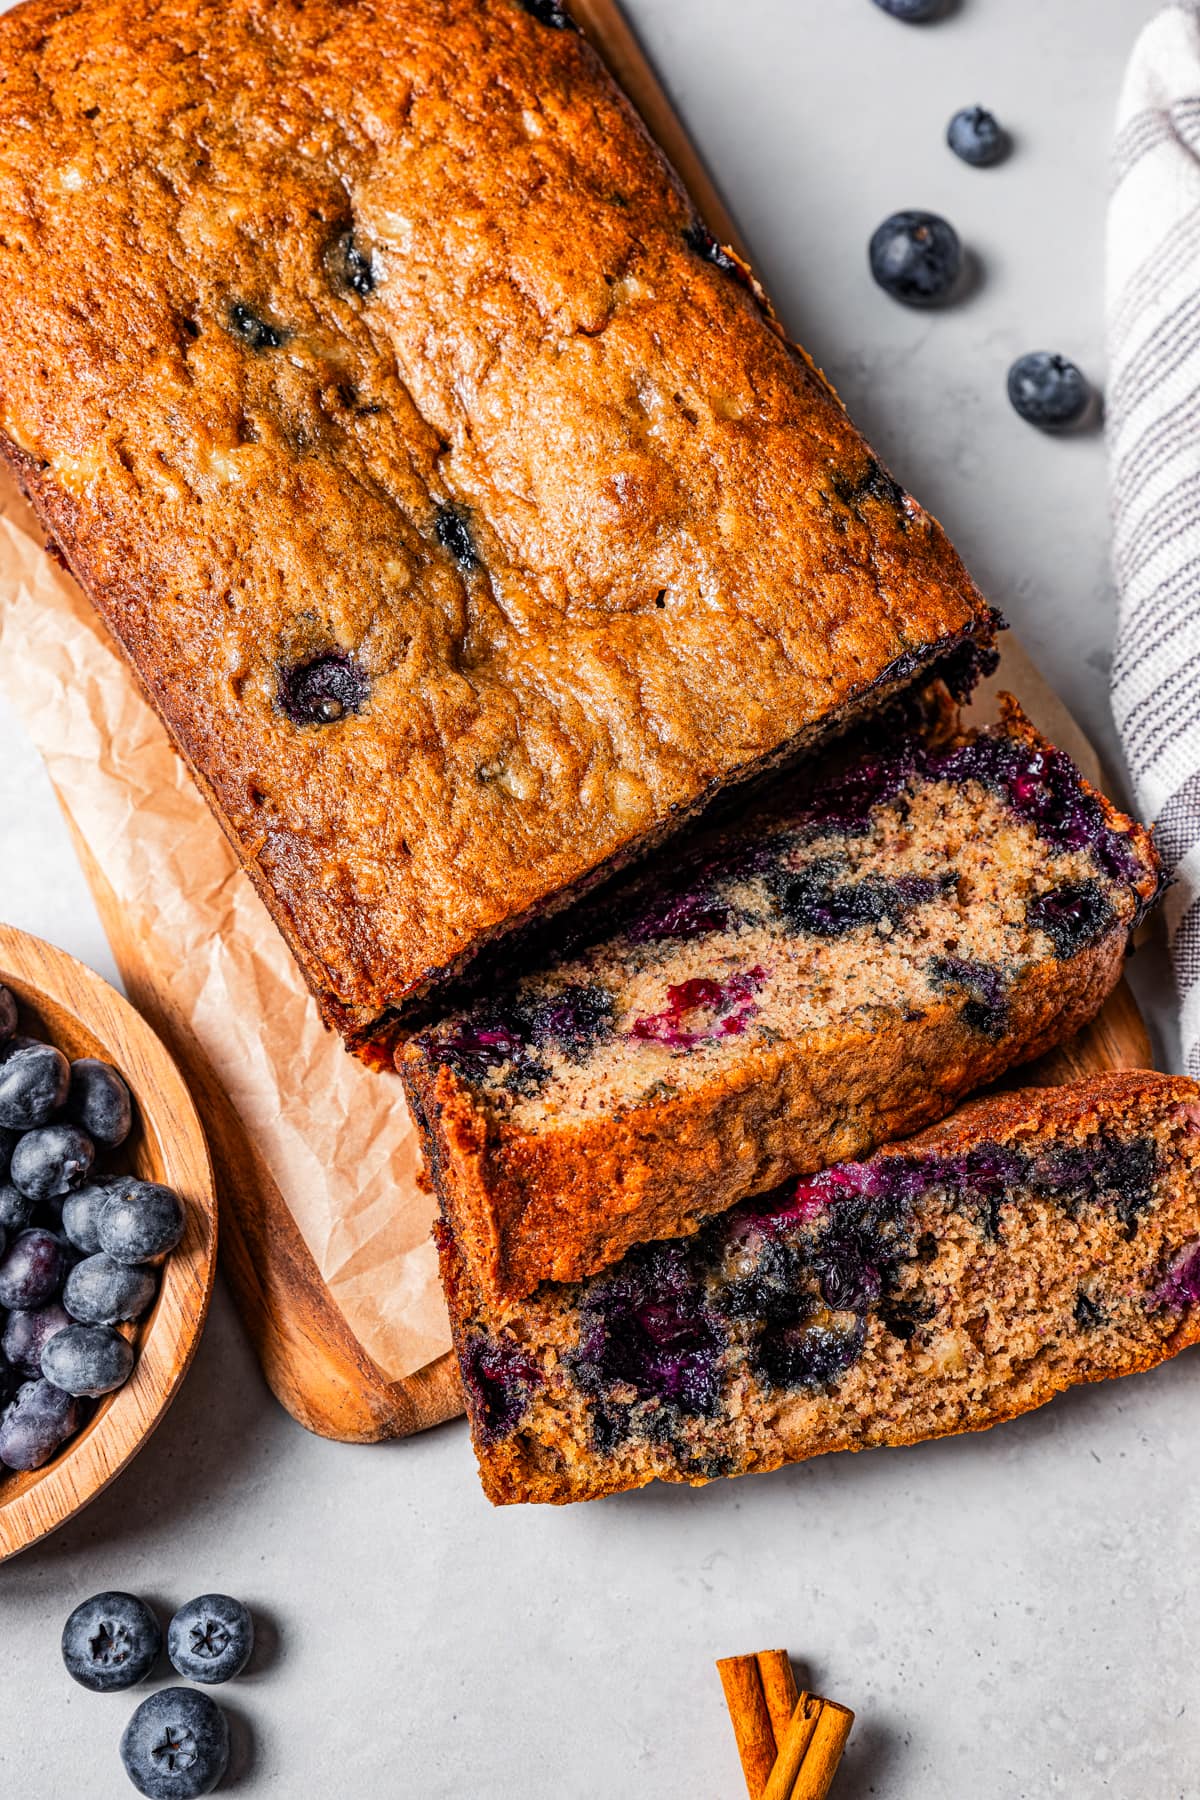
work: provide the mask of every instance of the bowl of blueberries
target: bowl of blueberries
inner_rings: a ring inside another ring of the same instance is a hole
[[[75,1513],[116,1476],[154,1429],[186,1373],[207,1313],[215,1265],[217,1200],[203,1128],[177,1065],[144,1019],[99,976],[60,950],[7,926],[0,926],[0,1561],[26,1548]]]

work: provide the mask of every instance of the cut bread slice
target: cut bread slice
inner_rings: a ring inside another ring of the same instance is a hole
[[[1200,1338],[1200,1086],[1186,1080],[1137,1071],[976,1101],[923,1136],[744,1203],[689,1237],[637,1247],[615,1268],[578,1285],[547,1284],[527,1299],[497,1310],[480,1298],[448,1225],[440,1228],[442,1267],[482,1482],[493,1502],[584,1500],[660,1479],[698,1484],[716,1476],[767,1470],[828,1451],[897,1444],[989,1426],[1039,1405],[1070,1385],[1148,1368]]]
[[[686,1233],[745,1197],[904,1135],[946,1114],[967,1094],[1065,1039],[1097,1011],[1119,976],[1130,932],[1159,890],[1159,866],[1148,834],[1115,811],[1008,701],[1000,726],[969,732],[927,724],[879,749],[792,778],[720,831],[703,833],[575,925],[575,947],[550,954],[513,986],[418,1035],[398,1057],[441,1206],[479,1290],[491,1301],[528,1294],[542,1279],[575,1280],[614,1262],[636,1243]]]

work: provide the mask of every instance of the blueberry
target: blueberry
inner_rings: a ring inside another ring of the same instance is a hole
[[[90,1171],[94,1153],[92,1141],[78,1126],[68,1123],[55,1123],[28,1131],[20,1139],[13,1153],[10,1173],[12,1183],[19,1191],[35,1201],[43,1201],[64,1195],[82,1185]]]
[[[255,351],[281,347],[285,340],[285,333],[279,328],[268,323],[243,303],[237,302],[229,308],[228,322],[231,332]]]
[[[945,0],[873,0],[876,5],[891,16],[904,22],[921,23],[935,19],[945,9]]]
[[[21,1373],[9,1363],[4,1356],[0,1354],[0,1409],[6,1406],[17,1390],[21,1382]]]
[[[128,1136],[132,1123],[132,1102],[129,1088],[117,1070],[102,1060],[82,1057],[71,1064],[67,1105],[67,1117],[81,1127],[97,1143],[108,1149],[118,1147]]]
[[[69,1325],[71,1321],[63,1305],[57,1300],[35,1309],[14,1309],[8,1313],[2,1340],[2,1349],[7,1360],[25,1376],[35,1378],[40,1375],[42,1352],[47,1342],[59,1331]]]
[[[519,0],[524,9],[543,25],[553,29],[573,31],[578,29],[560,0]]]
[[[177,1611],[169,1624],[167,1636],[168,1655],[177,1672],[187,1679],[206,1684],[222,1683],[238,1675],[246,1665],[253,1650],[254,1636],[253,1623],[249,1610],[239,1601],[224,1594],[207,1594],[188,1602]]]
[[[175,1686],[151,1694],[136,1709],[122,1735],[120,1747],[122,1762],[132,1783],[147,1800],[190,1800],[211,1793],[223,1777],[229,1760],[229,1733],[226,1718],[220,1707],[206,1693]]]
[[[7,987],[0,985],[0,1044],[11,1038],[15,1034],[18,1018],[17,1003],[12,993]]]
[[[107,1325],[72,1324],[54,1334],[45,1346],[42,1356],[42,1375],[66,1393],[81,1397],[98,1397],[122,1386],[132,1371],[135,1359],[131,1343]]]
[[[27,1038],[13,1038],[6,1045],[0,1065],[0,1126],[23,1131],[47,1124],[66,1101],[69,1084],[69,1065],[66,1057],[54,1046]]]
[[[84,1413],[79,1400],[43,1379],[25,1382],[0,1420],[0,1463],[13,1470],[28,1471],[43,1466],[80,1425]]]
[[[157,1617],[144,1601],[128,1592],[110,1591],[97,1594],[80,1603],[72,1612],[63,1627],[61,1643],[62,1657],[68,1673],[77,1683],[94,1692],[111,1692],[135,1686],[150,1674],[162,1649],[162,1633]]]
[[[948,145],[961,160],[975,167],[989,167],[1003,159],[1009,148],[1009,138],[992,113],[979,106],[971,106],[956,112],[950,121],[946,136]]]
[[[20,1232],[0,1261],[0,1305],[12,1309],[40,1308],[59,1294],[66,1271],[66,1260],[62,1245],[53,1233],[43,1228],[36,1227]]]
[[[117,1262],[132,1264],[155,1263],[165,1258],[180,1242],[185,1228],[184,1209],[178,1197],[169,1187],[132,1178],[113,1181],[109,1198],[101,1211],[98,1233],[100,1247]]]
[[[157,1288],[154,1274],[147,1268],[121,1265],[102,1253],[87,1257],[69,1272],[64,1286],[63,1303],[73,1319],[83,1324],[110,1325],[139,1319],[149,1307]]]
[[[0,1188],[0,1226],[7,1231],[20,1231],[28,1225],[33,1213],[35,1202],[10,1184],[2,1184]]]
[[[435,529],[438,540],[465,573],[477,566],[478,559],[468,525],[462,514],[452,506],[438,506],[435,521]]]
[[[76,1248],[89,1256],[100,1250],[99,1227],[100,1213],[113,1192],[113,1184],[109,1182],[88,1182],[65,1198],[62,1214],[62,1227],[67,1237]]]
[[[1007,379],[1007,391],[1012,406],[1025,421],[1041,429],[1050,431],[1068,428],[1079,421],[1088,409],[1091,397],[1090,387],[1081,370],[1070,360],[1056,353],[1034,352],[1021,357],[1010,366]]]
[[[905,210],[889,216],[877,229],[871,238],[869,252],[871,271],[877,283],[893,297],[909,305],[933,305],[945,300],[957,284],[962,265],[961,245],[956,231],[943,217],[919,210]]]
[[[296,725],[323,725],[338,722],[350,714],[360,711],[368,696],[369,684],[365,671],[344,651],[329,651],[280,672],[277,703]]]

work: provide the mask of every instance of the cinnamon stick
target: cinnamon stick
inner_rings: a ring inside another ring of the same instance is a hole
[[[854,1712],[831,1701],[823,1701],[788,1800],[825,1800],[841,1760],[854,1720]]]
[[[718,1659],[717,1666],[733,1728],[750,1800],[760,1800],[775,1764],[779,1744],[790,1723],[797,1696],[795,1680],[786,1651],[775,1649],[754,1654]]]
[[[776,1760],[760,1800],[792,1800],[812,1741],[827,1703],[817,1696],[805,1693],[799,1696],[787,1729],[780,1741]]]

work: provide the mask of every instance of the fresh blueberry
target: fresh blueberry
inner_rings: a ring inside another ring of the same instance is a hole
[[[177,1246],[184,1232],[185,1218],[182,1204],[174,1191],[164,1186],[131,1178],[124,1178],[113,1182],[109,1198],[101,1211],[98,1233],[100,1247],[117,1262],[135,1264],[160,1262]]]
[[[21,1383],[21,1373],[9,1363],[6,1357],[0,1354],[0,1410],[7,1405]]]
[[[33,1213],[35,1203],[10,1184],[0,1184],[0,1226],[7,1231],[20,1231],[28,1225]]]
[[[954,114],[947,129],[947,144],[961,160],[975,167],[989,167],[1001,161],[1009,150],[1009,140],[1007,134],[991,112],[980,106],[972,106],[960,110]]]
[[[149,1307],[156,1290],[156,1276],[147,1268],[122,1265],[101,1253],[87,1257],[69,1272],[64,1286],[63,1303],[73,1319],[83,1324],[110,1325],[139,1319]]]
[[[151,1694],[137,1707],[121,1738],[121,1760],[132,1783],[147,1800],[192,1800],[212,1792],[224,1774],[229,1760],[229,1730],[223,1710],[206,1693],[175,1686]]]
[[[83,1411],[79,1400],[44,1379],[25,1382],[0,1420],[0,1463],[13,1470],[28,1471],[43,1466],[76,1430],[82,1421]]]
[[[20,1135],[17,1131],[6,1128],[0,1126],[0,1181],[6,1180],[11,1162],[11,1156]]]
[[[116,1148],[127,1138],[132,1124],[132,1102],[129,1088],[117,1070],[99,1059],[81,1058],[70,1064],[69,1088],[66,1108],[68,1118],[78,1125],[98,1144],[106,1148]]]
[[[66,1260],[62,1245],[53,1233],[43,1228],[36,1227],[20,1232],[0,1260],[0,1305],[12,1309],[31,1309],[43,1306],[59,1294],[66,1271]]]
[[[254,1634],[252,1618],[247,1608],[238,1600],[220,1593],[203,1595],[188,1602],[175,1613],[168,1627],[167,1640],[168,1655],[177,1672],[187,1679],[205,1684],[217,1684],[237,1676],[245,1666],[253,1650]]]
[[[10,1172],[12,1184],[24,1195],[39,1202],[62,1196],[82,1185],[90,1171],[94,1155],[92,1140],[77,1126],[69,1123],[55,1123],[28,1131],[20,1139],[13,1153]]]
[[[72,1244],[88,1256],[100,1250],[99,1227],[100,1213],[113,1193],[112,1182],[89,1182],[67,1196],[63,1204],[62,1225],[64,1232]],[[0,1205],[0,1219],[4,1215]]]
[[[961,244],[952,224],[935,214],[918,210],[905,210],[887,217],[871,237],[869,253],[871,271],[877,283],[891,296],[909,305],[924,306],[945,302],[957,283],[962,267]]]
[[[0,1044],[9,1039],[15,1034],[18,1018],[17,1002],[8,987],[0,985]]]
[[[5,1047],[0,1065],[0,1126],[23,1131],[47,1124],[66,1101],[69,1085],[69,1065],[66,1057],[55,1046],[27,1038],[12,1038]]]
[[[1047,431],[1064,429],[1078,423],[1088,409],[1091,397],[1090,387],[1081,370],[1070,360],[1056,353],[1034,352],[1023,356],[1013,363],[1008,373],[1007,389],[1010,402],[1019,415],[1030,424]]]
[[[45,1379],[69,1394],[79,1397],[98,1397],[122,1386],[132,1371],[135,1359],[132,1345],[110,1326],[73,1323],[54,1334],[45,1346],[42,1356],[42,1373]]]
[[[95,1594],[75,1607],[64,1625],[61,1640],[62,1657],[68,1673],[77,1683],[94,1692],[110,1692],[132,1687],[149,1676],[162,1650],[162,1633],[157,1617],[142,1599],[126,1592],[112,1591]]]
[[[875,0],[876,5],[891,16],[904,22],[919,23],[928,22],[936,18],[945,8],[945,0]]]
[[[8,1361],[25,1376],[35,1378],[40,1375],[42,1353],[49,1339],[72,1322],[61,1302],[52,1301],[38,1308],[22,1310],[14,1308],[7,1316],[2,1339],[3,1352]]]

